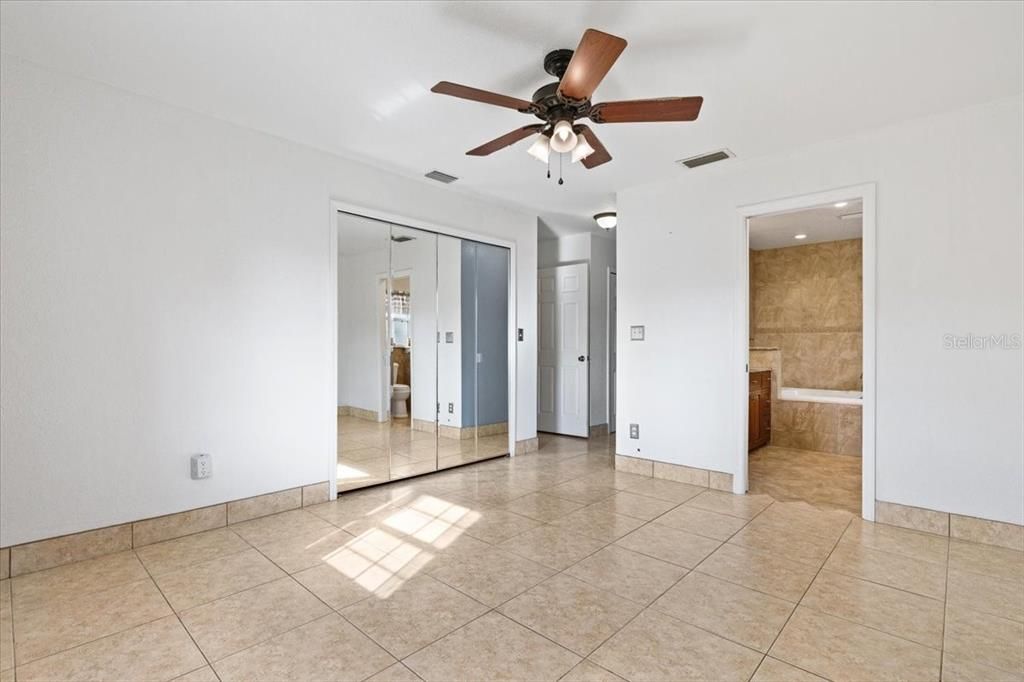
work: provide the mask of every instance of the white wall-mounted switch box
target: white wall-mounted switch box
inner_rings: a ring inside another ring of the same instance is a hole
[[[645,334],[645,326],[641,325],[632,325],[630,328],[630,341],[643,341]]]
[[[203,453],[204,454],[196,454],[191,456],[191,479],[203,479],[212,476],[212,459],[211,455]]]

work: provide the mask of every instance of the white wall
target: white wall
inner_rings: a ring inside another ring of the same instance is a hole
[[[461,240],[441,235],[438,240],[437,257],[438,279],[437,299],[438,303],[438,328],[442,337],[437,348],[438,385],[437,400],[441,405],[438,421],[446,426],[462,427],[462,283]],[[452,332],[452,343],[446,343],[446,332]],[[452,411],[448,410],[448,403],[452,403]]]
[[[625,190],[618,195],[619,431],[632,421],[641,424],[641,441],[619,438],[619,452],[728,472],[735,470],[736,408],[733,369],[746,359],[732,356],[741,321],[735,317],[740,283],[738,206],[868,182],[877,182],[877,499],[1017,523],[1024,522],[1024,436],[1021,350],[954,351],[944,349],[944,334],[1022,333],[1024,187],[1024,99],[1016,97],[949,114],[913,121],[853,139],[818,146],[787,156],[748,161],[734,160],[683,174],[679,181]],[[628,341],[630,324],[646,324],[646,342]]]
[[[591,252],[591,235],[587,233],[578,233],[554,239],[544,239],[539,241],[538,262],[539,267],[546,268],[561,264],[576,263],[589,261]]]
[[[340,256],[338,268],[338,375],[338,405],[356,407],[377,412],[381,411],[385,377],[381,366],[385,333],[382,316],[379,312],[383,304],[380,281],[387,276],[388,258],[385,248],[376,251]]]
[[[613,238],[585,233],[578,233],[554,239],[539,240],[538,253],[539,268],[545,268],[565,264],[586,262],[589,269],[589,343],[590,362],[589,377],[590,425],[607,424],[607,365],[606,361],[607,345],[607,272],[609,267],[615,270],[616,246]]]
[[[44,70],[4,54],[2,69],[2,198],[0,222],[0,546],[182,510],[325,480],[334,446],[329,431],[334,409],[326,365],[333,348],[329,239],[331,198],[446,226],[515,241],[517,248],[517,326],[527,329],[517,354],[517,439],[531,438],[536,433],[536,216],[472,198],[453,189],[408,179],[92,82]],[[188,457],[195,452],[213,453],[214,477],[203,481],[189,480]]]

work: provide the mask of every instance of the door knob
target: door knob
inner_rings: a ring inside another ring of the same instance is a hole
[[[581,355],[579,356],[578,357],[578,361],[583,362],[585,361],[585,356]]]

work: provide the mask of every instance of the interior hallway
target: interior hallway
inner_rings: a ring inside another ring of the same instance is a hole
[[[1024,669],[1024,553],[859,521],[849,513],[753,495],[742,496],[614,471],[609,441],[543,436],[539,453],[496,460],[349,494],[322,504],[0,582],[0,653],[17,667],[17,680],[104,679],[271,680],[302,679],[445,680],[632,680],[911,679],[1016,679]]]

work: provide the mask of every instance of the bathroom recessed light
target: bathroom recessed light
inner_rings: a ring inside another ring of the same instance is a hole
[[[836,208],[842,208],[847,206],[849,202],[845,201],[841,201],[843,202],[838,202],[834,204],[835,209]]]
[[[798,234],[794,235],[794,239],[801,240],[806,239],[808,235],[806,234],[800,233],[802,234]]]

